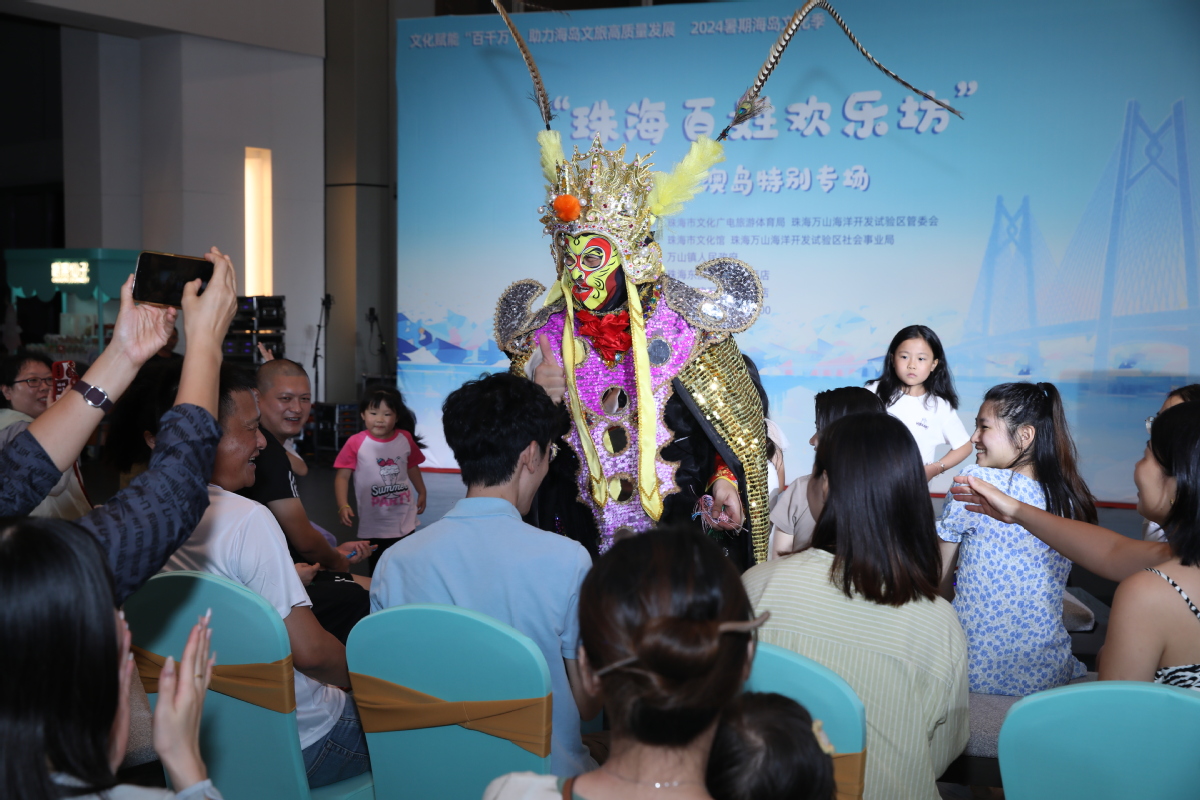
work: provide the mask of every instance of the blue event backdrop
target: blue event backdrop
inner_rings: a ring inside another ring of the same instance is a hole
[[[886,78],[861,57],[827,14],[817,11],[795,38],[767,87],[775,111],[735,131],[706,189],[670,225],[662,242],[667,272],[699,286],[692,267],[717,254],[735,256],[760,270],[768,308],[739,344],[759,364],[774,417],[790,438],[789,475],[809,469],[814,392],[875,377],[892,334],[908,323],[930,324],[946,343],[968,430],[987,386],[1010,380],[1051,380],[1061,388],[1091,488],[1104,500],[1133,500],[1132,468],[1146,440],[1143,419],[1156,411],[1166,390],[1200,374],[1200,282],[1196,251],[1197,218],[1188,161],[1200,159],[1196,96],[1200,87],[1200,5],[1191,0],[1020,4],[859,0],[836,5],[867,48],[909,81],[959,107],[966,119],[953,118]],[[462,381],[508,365],[491,336],[495,300],[511,281],[532,277],[548,285],[555,272],[536,212],[545,199],[535,136],[541,125],[521,57],[497,15],[398,21],[398,379],[429,443],[430,466],[454,466],[441,434],[440,403]],[[519,14],[515,18],[542,71],[564,141],[584,147],[596,133],[669,169],[696,136],[721,128],[795,6],[777,1]]]

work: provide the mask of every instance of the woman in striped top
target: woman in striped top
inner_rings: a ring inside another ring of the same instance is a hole
[[[848,415],[822,429],[807,492],[816,524],[810,549],[753,567],[742,578],[757,613],[772,612],[759,634],[760,640],[790,649],[824,665],[846,680],[864,703],[867,723],[864,800],[937,800],[936,779],[963,749],[969,736],[967,650],[965,635],[952,606],[938,595],[940,556],[922,460],[916,443],[901,420],[878,413]]]

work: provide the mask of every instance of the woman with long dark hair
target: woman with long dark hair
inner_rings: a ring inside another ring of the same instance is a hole
[[[137,676],[130,652],[130,633],[114,604],[114,582],[102,549],[94,537],[73,523],[50,519],[21,518],[0,520],[0,645],[5,663],[4,680],[0,682],[0,796],[17,800],[49,800],[66,797],[113,800],[147,800],[221,798],[207,778],[198,743],[200,715],[213,664],[208,655],[210,639],[206,618],[193,628],[180,663],[169,657],[160,677],[154,729],[154,745],[177,792],[118,785],[114,774],[124,755],[129,721],[129,688]]]
[[[773,525],[770,558],[785,556],[809,547],[815,522],[808,505],[807,492],[810,475],[803,475],[793,481],[771,501],[771,518]],[[808,442],[812,447],[816,446],[823,428],[835,420],[855,413],[886,413],[881,399],[875,394],[861,387],[841,387],[816,393],[815,399],[815,432]]]
[[[933,515],[919,449],[902,421],[884,414],[857,414],[841,418],[821,430],[808,495],[816,525],[809,550],[753,567],[742,578],[756,610],[772,614],[760,631],[760,640],[784,647],[824,664],[846,680],[864,702],[870,738],[867,749],[864,798],[937,799],[936,779],[963,749],[969,735],[966,640],[953,608],[937,594],[940,560]]]
[[[951,597],[968,638],[971,692],[1019,697],[1061,685],[1085,675],[1087,669],[1071,653],[1071,640],[1062,618],[1063,594],[1072,563],[1018,525],[1007,524],[971,513],[950,495],[937,528],[942,544],[944,595]],[[989,389],[979,410],[972,440],[978,462],[963,473],[988,481],[1025,502],[1059,516],[1096,523],[1095,500],[1078,471],[1078,458],[1058,391],[1052,383],[1005,383]],[[956,556],[959,565],[954,586],[951,581]]]
[[[734,567],[712,540],[691,530],[656,530],[617,542],[596,564],[583,583],[579,603],[581,639],[579,661],[585,684],[593,695],[602,694],[612,735],[611,754],[602,767],[579,776],[542,776],[518,772],[495,780],[484,795],[489,800],[575,797],[599,800],[663,796],[659,790],[671,788],[670,797],[710,799],[705,783],[707,761],[721,712],[738,693],[747,674],[753,648],[751,606]]]

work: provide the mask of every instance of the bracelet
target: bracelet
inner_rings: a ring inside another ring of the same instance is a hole
[[[346,505],[340,506],[338,510],[340,511],[340,510],[348,508],[351,508],[351,505],[347,504]]]
[[[723,461],[719,461],[716,469],[712,477],[706,487],[706,491],[712,487],[718,480],[724,479],[731,483],[736,489],[739,485],[736,476],[733,472]]]
[[[939,475],[945,473],[946,469],[945,465],[943,464],[941,460],[940,460],[936,462],[941,468],[941,472],[940,470]]]

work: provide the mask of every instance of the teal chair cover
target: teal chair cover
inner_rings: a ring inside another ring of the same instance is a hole
[[[745,685],[745,691],[777,693],[789,697],[804,706],[815,720],[821,720],[825,731],[838,753],[856,753],[865,750],[866,726],[864,705],[852,688],[837,674],[817,662],[776,645],[758,642],[751,674]]]
[[[126,602],[125,611],[135,645],[158,655],[181,657],[189,632],[199,617],[212,608],[212,646],[220,664],[270,663],[287,657],[291,651],[286,629],[276,610],[254,592],[225,578],[205,573],[182,571],[156,575]],[[210,778],[227,800],[306,800],[368,800],[373,797],[370,773],[310,791],[306,780],[294,711],[284,715],[210,690],[205,699],[200,744]],[[158,694],[150,694],[152,707]]]
[[[481,613],[450,606],[418,604],[391,608],[370,615],[355,626],[348,639],[347,656],[351,672],[372,676],[448,701],[483,701],[543,697],[551,692],[550,674],[538,645],[517,630]],[[512,771],[550,772],[550,762],[506,740],[455,725],[413,730],[367,733],[372,759],[376,796],[382,800],[397,798],[426,798],[479,800],[490,780]]]
[[[1000,730],[998,750],[1005,797],[1011,800],[1131,800],[1135,798],[1179,798],[1200,796],[1200,759],[1195,751],[1200,738],[1200,692],[1145,682],[1107,681],[1066,686],[1030,695],[1012,706]]]

